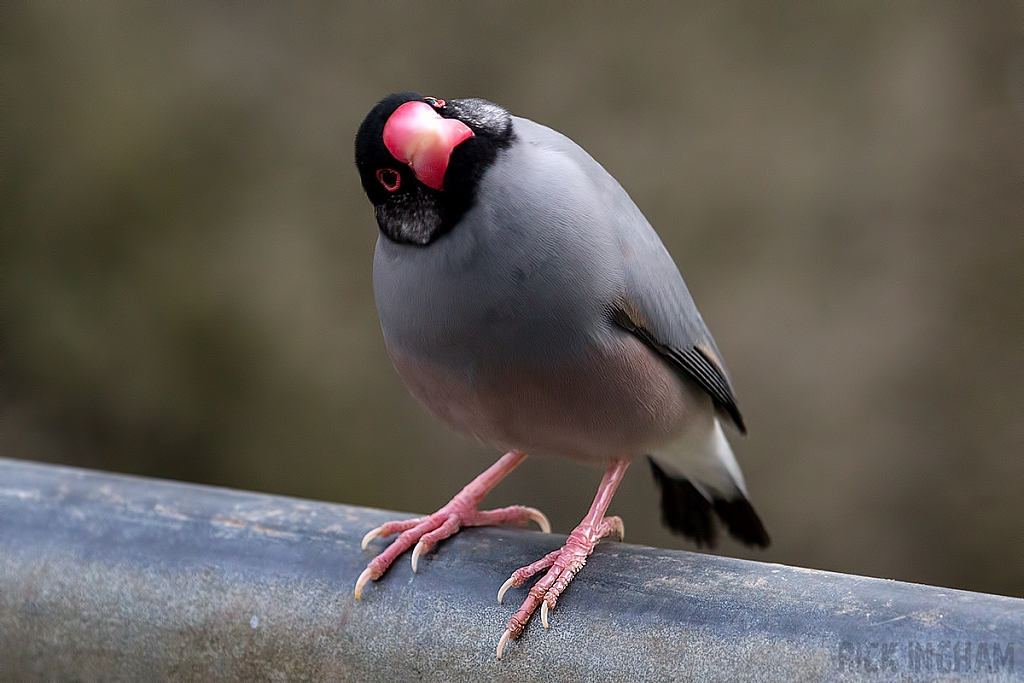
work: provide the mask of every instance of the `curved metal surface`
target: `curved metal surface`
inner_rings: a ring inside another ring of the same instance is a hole
[[[520,640],[509,644],[502,662],[494,661],[494,645],[523,593],[512,589],[501,607],[495,600],[496,590],[514,569],[560,545],[564,537],[520,530],[471,528],[422,558],[415,576],[405,556],[357,602],[352,598],[353,583],[380,541],[363,553],[359,545],[363,533],[394,515],[376,510],[0,459],[0,680],[9,681],[562,681],[739,680],[748,681],[1021,680],[1024,667],[1024,600],[625,544],[603,542],[552,612],[550,632],[535,619]]]

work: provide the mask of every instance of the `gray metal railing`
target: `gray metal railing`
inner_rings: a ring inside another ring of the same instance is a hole
[[[458,681],[739,680],[746,681],[845,680],[1022,680],[1024,668],[1024,600],[626,544],[603,542],[553,612],[550,632],[535,623],[495,661],[494,646],[522,593],[513,591],[501,607],[494,596],[510,571],[560,545],[562,537],[521,530],[473,529],[461,533],[424,558],[415,577],[406,558],[355,602],[351,588],[371,553],[359,550],[363,533],[394,515],[376,510],[0,459],[0,681]]]

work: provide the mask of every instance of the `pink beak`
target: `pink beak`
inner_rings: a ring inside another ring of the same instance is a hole
[[[399,161],[408,165],[423,184],[437,190],[443,190],[443,181],[451,153],[456,146],[473,135],[472,130],[460,120],[443,118],[429,105],[424,102],[413,101],[400,105],[388,119],[383,129],[383,142],[390,153]]]

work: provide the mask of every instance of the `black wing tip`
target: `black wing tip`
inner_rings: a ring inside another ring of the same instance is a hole
[[[743,435],[747,435],[747,428],[738,407],[737,402],[730,383],[723,367],[715,355],[706,345],[696,344],[691,350],[682,354],[685,358],[684,364],[699,380],[712,397],[721,410],[724,411],[738,431]]]
[[[747,428],[742,416],[734,402],[732,405],[726,407],[727,413],[733,424],[741,435],[747,435]]]
[[[716,548],[718,536],[712,512],[720,518],[731,535],[741,542],[750,546],[765,548],[770,544],[770,539],[760,519],[748,500],[741,496],[732,500],[717,498],[710,502],[688,479],[669,476],[654,459],[649,457],[654,478],[661,492],[661,509],[663,523],[674,532],[691,539],[701,548]]]

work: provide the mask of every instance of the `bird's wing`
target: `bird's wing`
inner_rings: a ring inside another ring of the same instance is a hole
[[[711,396],[719,412],[734,424],[744,434],[746,430],[725,367],[713,338],[697,310],[675,263],[655,231],[629,196],[613,177],[584,150],[560,133],[526,119],[514,118],[516,131],[525,142],[557,153],[572,161],[587,180],[575,186],[573,191],[578,195],[583,187],[588,189],[584,205],[589,209],[600,204],[601,211],[581,211],[580,214],[601,215],[600,223],[578,228],[580,233],[593,240],[596,233],[610,233],[617,244],[616,260],[621,255],[620,269],[617,275],[618,298],[611,303],[613,322],[637,337]]]
[[[675,368],[691,379],[713,399],[718,412],[727,417],[742,434],[747,432],[724,363],[712,337],[697,309],[673,260],[649,224],[644,219],[642,225],[632,221],[624,236],[623,250],[625,255],[625,292],[613,306],[612,315],[613,322],[637,337]]]
[[[651,331],[638,322],[635,307],[623,301],[623,304],[615,307],[612,313],[613,322],[634,335],[679,371],[683,372],[700,386],[704,391],[710,395],[718,409],[726,414],[741,433],[746,433],[746,429],[742,416],[739,411],[731,385],[718,357],[713,348],[698,342],[686,348],[680,348],[666,344],[658,340]]]

